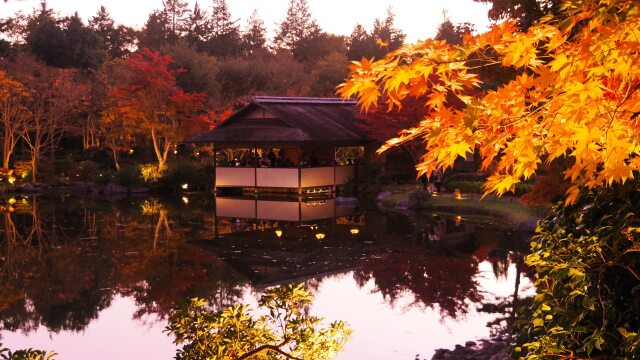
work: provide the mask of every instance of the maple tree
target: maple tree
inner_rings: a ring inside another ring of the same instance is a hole
[[[150,136],[158,164],[158,169],[163,170],[166,165],[170,149],[188,135],[185,129],[192,128],[192,124],[203,119],[197,115],[202,109],[204,102],[204,94],[185,93],[177,84],[175,74],[178,70],[170,69],[171,60],[170,56],[157,53],[145,48],[125,60],[125,65],[129,71],[123,85],[114,88],[110,94],[132,133],[141,132]]]
[[[0,117],[2,152],[2,168],[9,168],[9,164],[16,145],[25,130],[25,125],[29,111],[26,105],[28,100],[29,94],[27,89],[19,82],[8,77],[4,72],[0,71]]]
[[[360,114],[357,119],[357,124],[370,138],[383,143],[387,140],[395,136],[404,129],[417,126],[420,120],[425,114],[425,110],[421,103],[415,99],[406,99],[401,109],[394,112],[387,112],[385,108],[379,107],[372,111],[364,114]],[[414,164],[419,164],[422,153],[422,146],[418,140],[403,142],[399,147],[409,155],[412,159]]]
[[[453,46],[443,41],[429,40],[400,48],[383,59],[373,62],[366,59],[352,64],[350,75],[338,91],[345,97],[355,96],[366,112],[384,95],[383,101],[392,109],[400,108],[402,99],[413,97],[424,103],[427,114],[417,126],[403,131],[384,145],[380,151],[417,139],[422,139],[426,145],[426,152],[417,168],[420,174],[451,167],[457,158],[479,149],[483,169],[495,169],[485,184],[487,192],[503,193],[515,190],[515,184],[534,175],[541,165],[559,159],[565,159],[564,178],[572,184],[566,192],[566,204],[574,203],[582,187],[591,188],[629,180],[640,167],[640,139],[637,132],[640,110],[640,56],[638,52],[640,21],[637,2],[623,0],[587,1],[567,1],[562,8],[565,16],[562,20],[551,17],[521,33],[510,20],[493,26],[490,31],[476,36],[466,35],[461,45]],[[473,69],[497,64],[515,69],[517,73],[514,79],[495,89],[476,95],[472,92],[482,84]],[[452,95],[466,104],[462,109],[453,108],[446,99]]]

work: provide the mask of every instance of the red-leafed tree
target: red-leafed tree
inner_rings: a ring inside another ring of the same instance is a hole
[[[185,93],[176,82],[175,73],[182,70],[171,70],[172,59],[167,55],[163,55],[145,48],[135,53],[125,61],[127,71],[126,78],[122,85],[116,87],[110,91],[110,95],[115,101],[116,106],[124,113],[126,124],[132,133],[140,132],[150,136],[155,154],[157,158],[159,170],[165,169],[170,149],[189,135],[187,129],[199,128],[192,123],[204,120],[201,115],[204,105],[204,94],[195,93]]]
[[[398,136],[404,129],[415,128],[426,113],[424,106],[413,99],[407,99],[403,102],[403,106],[398,112],[388,112],[382,105],[369,112],[365,113],[361,113],[357,120],[357,125],[372,139],[383,143],[390,139]],[[423,148],[418,140],[401,144],[400,148],[404,150],[412,159],[414,164],[419,163]]]

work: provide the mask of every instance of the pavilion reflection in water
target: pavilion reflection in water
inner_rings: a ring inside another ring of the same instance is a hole
[[[423,245],[450,246],[456,247],[474,241],[474,224],[464,221],[459,217],[429,216],[427,220],[414,223],[405,223],[407,216],[390,216],[374,211],[363,211],[356,204],[344,202],[341,198],[324,197],[283,199],[272,199],[232,197],[215,197],[216,211],[214,241],[209,242],[207,246],[245,276],[256,286],[269,286],[277,283],[303,281],[329,274],[355,270],[363,260],[378,257],[388,244],[389,236],[410,239]]]

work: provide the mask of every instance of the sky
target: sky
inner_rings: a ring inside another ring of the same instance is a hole
[[[396,16],[395,20],[396,26],[402,29],[407,35],[407,43],[435,36],[438,25],[443,21],[444,11],[453,23],[469,22],[475,25],[476,30],[484,31],[490,23],[486,16],[490,5],[477,3],[472,0],[308,0],[312,14],[324,31],[340,35],[349,35],[358,22],[370,31],[375,18],[385,18],[387,8],[391,5]],[[48,0],[49,7],[55,9],[60,16],[72,15],[76,10],[85,21],[93,16],[101,5],[105,5],[115,22],[139,28],[143,26],[150,12],[162,7],[162,0]],[[270,37],[274,34],[278,24],[285,16],[289,0],[226,0],[232,15],[243,27],[254,9],[258,10],[260,17],[264,20]],[[27,13],[39,5],[40,0],[9,0],[0,4],[0,18],[10,16],[20,10]],[[211,0],[199,0],[199,6],[209,9]],[[189,4],[194,4],[196,0],[189,0]]]

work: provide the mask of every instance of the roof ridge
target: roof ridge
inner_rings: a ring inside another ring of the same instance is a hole
[[[356,104],[356,101],[353,99],[347,99],[332,97],[333,98],[325,97],[295,97],[273,96],[254,96],[252,100],[256,103],[282,103],[305,104],[345,104],[349,105]]]

